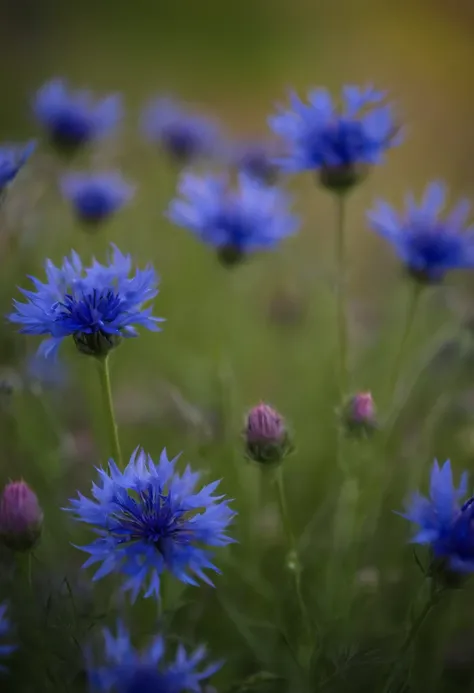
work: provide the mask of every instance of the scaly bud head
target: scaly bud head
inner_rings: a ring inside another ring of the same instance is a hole
[[[0,498],[0,540],[8,548],[15,551],[27,551],[33,548],[40,538],[43,521],[43,514],[36,495],[24,481],[11,482],[6,485]]]
[[[247,417],[245,433],[246,450],[247,454],[252,460],[264,464],[273,464],[281,462],[291,451],[292,447],[284,419],[275,409],[262,402],[251,410]]]
[[[366,436],[372,433],[377,427],[375,407],[372,396],[370,392],[360,392],[350,398],[343,407],[341,417],[342,423],[348,435],[356,437]]]

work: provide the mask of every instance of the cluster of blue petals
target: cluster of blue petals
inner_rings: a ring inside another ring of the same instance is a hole
[[[145,651],[138,652],[133,646],[129,633],[119,621],[116,637],[106,628],[103,632],[105,650],[104,663],[99,666],[94,666],[89,655],[89,680],[92,691],[99,693],[165,693],[201,693],[201,683],[214,674],[220,667],[221,663],[213,663],[202,667],[207,651],[201,646],[189,655],[183,645],[178,646],[174,661],[168,662],[164,661],[165,651],[165,643],[161,636],[156,637]]]
[[[0,671],[5,671],[6,669],[5,665],[1,661],[2,660],[7,657],[15,651],[16,647],[10,644],[4,643],[4,638],[9,635],[11,627],[10,622],[7,616],[7,604],[0,604],[0,667]]]
[[[46,335],[50,337],[40,345],[39,353],[48,356],[55,354],[64,339],[74,335],[99,333],[112,336],[129,337],[137,336],[136,326],[141,326],[154,331],[159,329],[157,323],[163,320],[152,315],[152,308],[145,305],[158,294],[156,273],[151,266],[138,270],[131,276],[132,264],[131,256],[122,254],[115,245],[108,265],[103,265],[95,260],[90,267],[84,268],[78,254],[72,251],[70,258],[65,258],[60,267],[56,267],[49,259],[46,263],[46,283],[31,277],[35,290],[21,290],[27,302],[14,301],[15,311],[8,316],[11,321],[20,325],[22,333],[34,335]]]
[[[61,181],[61,189],[63,194],[72,204],[78,217],[83,221],[92,222],[102,221],[130,202],[134,194],[134,187],[125,180],[119,172],[103,172],[94,174],[78,173],[71,173],[64,176]]]
[[[252,177],[242,174],[238,177],[238,187],[234,190],[230,187],[228,178],[209,175],[202,178],[191,174],[184,174],[180,181],[179,191],[183,199],[177,199],[172,202],[168,211],[168,216],[175,224],[190,229],[204,242],[217,248],[233,248],[243,253],[272,249],[283,239],[295,232],[298,227],[298,219],[290,213],[290,200],[280,188],[265,186]]]
[[[435,558],[445,560],[451,570],[464,573],[474,571],[474,498],[470,499],[461,506],[460,501],[467,493],[467,474],[463,474],[458,489],[453,482],[451,465],[448,460],[440,467],[436,460],[432,467],[430,483],[430,496],[427,498],[418,493],[414,494],[407,504],[405,512],[400,514],[417,525],[419,529],[412,539],[412,543],[429,545]]]
[[[136,449],[124,471],[119,470],[114,461],[109,461],[109,470],[99,469],[99,483],[92,486],[93,499],[89,499],[80,494],[78,499],[72,499],[69,511],[74,513],[76,519],[91,525],[98,536],[90,545],[81,548],[91,556],[83,566],[102,563],[93,579],[97,580],[112,572],[120,572],[126,579],[122,589],[130,592],[133,601],[142,590],[146,597],[160,594],[160,575],[166,570],[185,583],[197,585],[197,578],[213,585],[204,571],[208,569],[219,572],[211,560],[210,547],[224,546],[234,541],[225,533],[235,514],[224,497],[213,495],[220,481],[213,482],[195,491],[200,475],[187,467],[182,475],[175,472],[176,459],[169,460],[164,449],[157,464],[141,450]]]
[[[24,145],[5,144],[0,147],[0,192],[10,183],[14,180],[20,170],[29,159],[35,148],[36,144],[33,140]]]
[[[36,94],[33,103],[33,110],[37,120],[53,140],[58,143],[71,146],[79,146],[101,138],[111,133],[120,122],[122,115],[122,107],[121,98],[117,95],[112,95],[96,100],[89,90],[71,90],[65,81],[60,79],[54,79],[43,86]]]
[[[308,94],[308,103],[304,103],[295,93],[291,95],[291,109],[281,108],[279,113],[269,119],[269,123],[274,132],[281,137],[286,146],[286,155],[278,161],[283,169],[289,172],[330,168],[350,167],[359,164],[377,164],[381,162],[385,151],[401,141],[401,134],[397,129],[392,106],[385,103],[386,93],[370,87],[364,89],[354,86],[348,86],[343,89],[343,106],[336,104],[326,89],[316,89]]]
[[[401,216],[385,202],[381,202],[369,213],[368,217],[373,229],[391,243],[398,255],[409,270],[431,282],[441,281],[449,270],[461,269],[474,267],[474,225],[466,226],[470,205],[466,200],[461,200],[445,218],[440,216],[446,201],[446,186],[438,181],[428,185],[421,203],[417,205],[412,195],[407,197],[405,213]]]
[[[189,112],[181,105],[172,99],[163,97],[151,101],[144,110],[142,117],[142,124],[143,132],[149,140],[158,144],[179,161],[189,162],[196,159],[210,156],[216,151],[220,138],[218,127],[212,120],[201,115]]]

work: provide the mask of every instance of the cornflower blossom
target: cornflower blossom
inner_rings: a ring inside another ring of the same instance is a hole
[[[227,529],[235,514],[223,496],[213,495],[220,482],[216,481],[195,490],[201,475],[187,466],[182,476],[175,471],[177,458],[169,460],[164,449],[157,464],[144,451],[136,449],[124,471],[119,470],[114,461],[110,459],[108,470],[99,469],[99,482],[92,487],[92,500],[80,494],[78,499],[71,499],[68,511],[73,513],[76,520],[91,525],[98,536],[91,544],[80,548],[90,555],[83,567],[97,563],[101,564],[94,577],[95,581],[113,572],[121,573],[125,578],[123,589],[130,592],[133,602],[142,590],[146,596],[160,596],[160,575],[167,571],[183,582],[193,585],[200,579],[212,586],[211,580],[204,571],[209,570],[220,572],[212,561],[211,549],[227,545],[233,541],[227,534]]]

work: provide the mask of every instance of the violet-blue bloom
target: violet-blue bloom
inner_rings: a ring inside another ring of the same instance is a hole
[[[198,578],[212,585],[204,570],[220,572],[211,560],[213,547],[225,546],[233,541],[227,534],[227,529],[235,514],[222,495],[213,495],[220,481],[209,483],[196,492],[200,474],[187,466],[182,476],[175,471],[177,457],[169,461],[165,449],[161,454],[159,461],[156,465],[150,456],[137,449],[124,470],[120,471],[114,461],[109,460],[109,470],[99,469],[99,483],[92,486],[93,500],[79,494],[79,499],[71,499],[69,511],[74,513],[76,519],[92,526],[98,538],[81,549],[91,555],[83,567],[97,563],[101,564],[94,577],[95,581],[113,572],[120,572],[125,578],[123,589],[131,592],[132,601],[143,591],[146,597],[160,595],[160,575],[167,570],[178,579],[188,584],[197,585]]]
[[[10,314],[9,319],[20,325],[22,334],[45,335],[50,337],[40,345],[39,354],[49,356],[56,353],[63,340],[71,335],[80,351],[101,357],[123,337],[137,337],[136,325],[155,331],[159,329],[157,323],[163,319],[153,317],[151,308],[145,305],[158,294],[156,273],[150,265],[130,276],[133,263],[130,256],[122,254],[115,245],[113,251],[108,265],[103,265],[95,260],[90,267],[84,267],[78,255],[73,251],[70,257],[65,259],[60,267],[56,267],[49,259],[46,263],[46,283],[31,277],[35,290],[21,290],[27,302],[14,301],[15,312]]]
[[[122,117],[122,103],[119,95],[111,95],[96,101],[89,90],[70,90],[66,82],[61,79],[54,79],[39,89],[35,96],[33,103],[34,115],[56,145],[73,150],[83,145],[101,138],[109,134],[115,129]]]
[[[419,280],[429,282],[440,282],[449,270],[474,268],[474,225],[466,226],[470,205],[465,199],[461,201],[443,218],[441,214],[446,198],[446,188],[444,184],[435,182],[428,185],[421,203],[417,205],[412,195],[407,197],[405,213],[399,214],[385,202],[380,201],[368,215],[369,222],[374,230],[390,242],[410,273]]]
[[[153,100],[145,107],[142,117],[142,128],[144,133],[149,140],[158,144],[175,159],[183,163],[188,163],[197,159],[211,156],[218,145],[220,138],[219,128],[210,118],[190,112],[177,102],[172,99],[163,97]]]
[[[418,530],[410,541],[414,543],[429,545],[435,559],[441,559],[447,562],[448,568],[456,572],[474,572],[474,498],[470,499],[461,506],[459,501],[467,494],[467,473],[463,474],[458,489],[453,482],[451,465],[448,460],[440,467],[436,460],[432,468],[430,482],[430,497],[427,498],[418,493],[414,493],[406,505],[406,511],[400,514],[417,525]]]
[[[289,172],[311,170],[320,172],[322,182],[330,187],[346,187],[356,182],[368,166],[381,163],[386,150],[402,141],[396,124],[392,106],[385,103],[386,94],[371,87],[361,88],[354,86],[345,86],[342,92],[342,104],[336,104],[326,89],[317,89],[309,92],[308,103],[304,103],[295,93],[291,94],[290,109],[281,108],[279,113],[269,119],[270,126],[276,134],[280,136],[286,145],[287,153],[279,162],[283,169]]]
[[[222,663],[213,663],[202,666],[206,655],[206,649],[201,646],[189,655],[183,645],[178,645],[175,660],[170,662],[165,661],[165,643],[161,636],[155,637],[147,649],[138,652],[133,646],[129,633],[119,621],[117,628],[117,633],[115,637],[108,628],[103,630],[105,650],[104,663],[99,666],[94,665],[89,654],[88,671],[91,688],[94,693],[183,693],[189,692],[200,693],[202,683],[215,673],[220,667]]]
[[[29,159],[35,148],[36,144],[33,140],[23,145],[9,144],[4,144],[0,146],[0,193],[8,184],[14,180],[20,170]]]
[[[135,188],[129,183],[117,172],[102,172],[93,174],[81,173],[71,173],[64,176],[61,181],[61,189],[63,194],[72,204],[78,218],[86,222],[96,223],[105,220],[129,202],[134,194]]]
[[[1,671],[6,671],[6,667],[1,663],[1,659],[2,660],[7,657],[15,651],[16,647],[10,644],[4,643],[4,638],[9,635],[11,628],[10,620],[7,616],[7,605],[4,603],[0,605],[0,672]]]
[[[228,178],[209,175],[202,178],[191,174],[184,174],[179,183],[179,192],[183,199],[177,199],[172,202],[168,211],[169,218],[176,224],[190,229],[205,243],[215,247],[223,261],[231,264],[240,260],[246,254],[275,248],[281,240],[294,233],[298,227],[298,219],[290,213],[290,199],[280,188],[265,186],[251,177],[241,174],[238,179],[238,186],[235,190],[230,187]]]

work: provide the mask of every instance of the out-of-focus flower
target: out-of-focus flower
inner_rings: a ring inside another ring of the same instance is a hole
[[[68,384],[69,373],[65,363],[59,359],[49,359],[40,354],[36,353],[27,359],[25,366],[25,374],[27,382],[38,391],[42,389],[59,389]]]
[[[254,461],[264,464],[273,464],[281,462],[291,451],[292,447],[284,418],[274,409],[263,402],[249,411],[247,418],[244,436],[247,455]]]
[[[179,644],[175,660],[168,663],[164,662],[165,644],[161,636],[156,637],[146,650],[139,652],[133,647],[129,633],[119,621],[117,628],[117,636],[113,635],[107,628],[103,632],[105,648],[105,663],[95,667],[89,654],[88,664],[90,685],[93,691],[99,693],[167,693],[185,693],[189,691],[201,693],[201,683],[210,677],[221,667],[221,663],[213,663],[201,668],[207,650],[201,646],[189,655],[183,645]]]
[[[103,172],[94,174],[78,173],[72,173],[64,176],[61,181],[61,189],[63,194],[72,204],[78,218],[82,221],[94,225],[105,220],[129,202],[134,194],[135,188],[130,184],[117,172]]]
[[[279,165],[275,162],[276,154],[276,146],[260,142],[248,142],[250,143],[240,144],[235,147],[232,158],[234,164],[237,169],[243,173],[265,184],[270,185],[275,184],[277,180],[279,172]]]
[[[40,538],[43,524],[43,514],[36,495],[24,481],[9,482],[5,487],[0,498],[0,541],[11,550],[20,551],[27,551],[34,548]]]
[[[25,164],[35,150],[36,145],[35,141],[31,141],[24,145],[6,144],[0,145],[0,192],[4,190],[8,184],[14,180],[20,170]]]
[[[166,570],[185,583],[197,585],[197,577],[211,585],[213,584],[203,570],[208,569],[219,572],[211,560],[211,547],[225,546],[234,541],[226,535],[228,526],[235,514],[229,506],[229,501],[213,494],[220,481],[211,483],[195,491],[200,475],[187,467],[181,476],[174,471],[177,458],[169,460],[164,449],[157,464],[142,451],[136,449],[124,471],[119,470],[112,459],[109,463],[109,471],[100,470],[100,484],[93,484],[93,501],[79,494],[79,499],[72,499],[69,511],[74,513],[76,519],[91,525],[99,536],[90,545],[83,547],[84,551],[91,554],[84,567],[97,563],[102,564],[93,578],[97,580],[114,571],[122,573],[126,579],[123,589],[131,592],[133,601],[142,590],[146,596],[160,596],[160,575]]]
[[[35,96],[33,103],[34,115],[56,146],[61,150],[73,151],[85,144],[102,138],[112,132],[121,120],[122,114],[122,104],[120,96],[112,95],[96,101],[91,92],[87,90],[71,91],[64,80],[54,79],[39,89]]]
[[[164,151],[180,163],[189,163],[198,159],[211,156],[219,146],[220,134],[217,125],[212,120],[201,115],[188,112],[182,105],[170,98],[157,98],[149,103],[144,110],[142,118],[142,129],[149,140],[160,145]]]
[[[411,540],[412,543],[424,544],[429,546],[432,552],[435,568],[440,566],[455,573],[469,573],[474,571],[474,498],[470,499],[461,506],[459,502],[467,491],[467,474],[463,473],[459,488],[454,487],[450,462],[446,461],[442,467],[435,461],[431,471],[430,490],[430,497],[426,498],[418,493],[414,494],[408,502],[404,513],[398,513],[418,526],[418,531]]]
[[[385,103],[386,94],[371,87],[361,88],[354,86],[347,86],[343,89],[341,106],[335,103],[326,89],[317,89],[309,93],[307,104],[300,100],[296,94],[291,94],[291,109],[281,108],[278,114],[270,118],[270,125],[275,133],[279,135],[287,145],[287,155],[277,162],[288,172],[311,170],[319,172],[321,183],[332,190],[344,191],[359,181],[371,166],[382,162],[385,151],[401,141],[401,135],[394,118],[392,105]]]
[[[283,191],[276,187],[264,186],[252,178],[243,174],[239,175],[239,184],[237,190],[232,190],[226,177],[207,176],[202,178],[189,174],[184,174],[179,183],[179,192],[183,199],[177,199],[172,202],[168,212],[169,218],[177,225],[189,228],[205,243],[214,246],[217,250],[221,261],[227,265],[232,265],[242,260],[249,253],[272,249],[282,240],[297,231],[298,221],[290,212],[288,198]]]
[[[156,273],[151,266],[138,270],[131,277],[132,261],[130,255],[124,255],[113,245],[113,252],[109,264],[105,266],[95,260],[89,268],[84,268],[78,254],[72,251],[70,258],[65,258],[59,269],[49,259],[46,264],[47,283],[32,278],[36,291],[21,290],[28,302],[14,301],[15,312],[9,315],[10,321],[21,324],[21,333],[50,336],[40,346],[38,353],[47,357],[56,353],[64,338],[72,336],[78,349],[88,355],[103,357],[120,342],[122,337],[134,337],[138,334],[134,326],[140,325],[154,331],[159,329],[157,325],[163,319],[152,316],[152,308],[144,306],[158,294]]]
[[[347,434],[355,437],[366,436],[374,432],[377,427],[376,415],[374,402],[370,392],[359,392],[349,398],[342,408],[341,415],[341,422]]]
[[[390,242],[411,275],[421,282],[435,283],[440,282],[448,271],[458,269],[471,269],[474,265],[474,225],[465,227],[470,207],[467,201],[463,200],[443,219],[439,215],[445,205],[446,193],[446,186],[438,181],[428,185],[421,203],[417,206],[412,195],[407,197],[405,214],[400,215],[387,203],[379,201],[376,207],[368,215],[372,228]]]
[[[15,651],[16,647],[8,644],[4,644],[3,638],[10,633],[11,627],[10,621],[7,616],[7,605],[4,603],[0,605],[0,660],[6,658]],[[6,667],[0,663],[0,671],[6,671]]]

